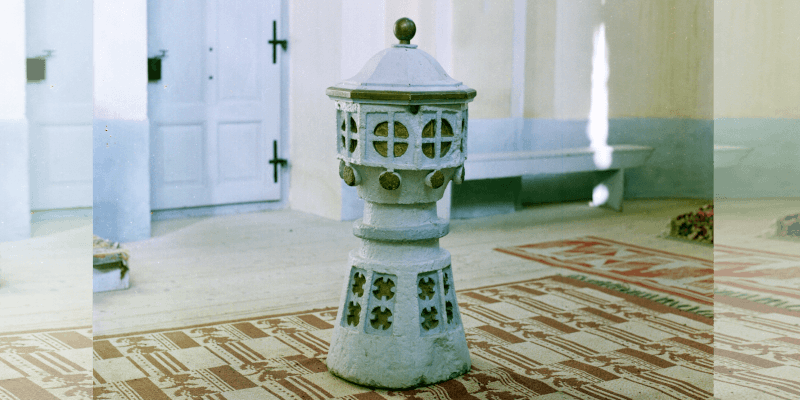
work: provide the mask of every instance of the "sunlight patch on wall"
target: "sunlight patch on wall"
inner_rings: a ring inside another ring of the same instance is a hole
[[[594,35],[592,67],[591,82],[591,98],[587,133],[590,140],[590,147],[595,150],[594,161],[598,168],[605,169],[611,165],[611,147],[607,144],[608,134],[608,89],[607,85],[609,74],[608,58],[604,24],[600,24]]]
[[[612,149],[608,144],[608,88],[609,66],[605,28],[605,24],[601,22],[594,34],[591,81],[591,96],[589,116],[587,127],[587,134],[590,140],[590,146],[594,151],[594,163],[601,170],[608,169],[612,163]],[[608,200],[609,192],[605,185],[601,184],[593,190],[593,200],[590,205],[595,206],[603,204]]]

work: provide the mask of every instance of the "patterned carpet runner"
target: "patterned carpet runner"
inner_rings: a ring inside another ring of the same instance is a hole
[[[708,261],[592,237],[506,248],[501,251],[562,268],[553,276],[457,292],[474,367],[467,375],[437,385],[404,391],[373,390],[341,381],[328,373],[324,363],[337,310],[325,309],[157,331],[94,338],[92,347],[90,328],[0,335],[0,399],[131,399],[152,400],[175,399],[229,400],[256,399],[345,399],[349,400],[412,399],[604,399],[625,400],[654,399],[796,399],[800,398],[800,257],[717,245],[717,288],[709,290]],[[660,300],[665,297],[704,306],[702,301],[715,300],[713,321],[698,309]]]
[[[680,290],[702,288],[702,293],[714,303],[714,399],[740,399],[793,400],[800,399],[800,256],[714,244],[714,263],[594,237],[586,237],[501,249],[497,250],[535,261],[587,274],[580,279],[620,291],[642,296],[641,291],[629,285],[660,290],[664,293],[705,304],[692,293],[688,294]],[[682,305],[678,302],[660,301],[666,304],[701,314],[706,313]],[[667,298],[654,294],[651,298],[657,301]],[[713,266],[713,277],[706,269]],[[617,281],[603,282],[611,277]],[[708,291],[711,283],[714,293]]]
[[[501,248],[495,250],[568,271],[575,271],[624,284],[632,284],[644,289],[667,295],[695,305],[713,306],[714,261],[681,255],[592,236]]]
[[[720,245],[715,245],[714,252],[715,261],[714,266],[715,296],[718,300],[721,296],[744,299],[756,304],[762,304],[794,312],[800,312],[800,256]]]

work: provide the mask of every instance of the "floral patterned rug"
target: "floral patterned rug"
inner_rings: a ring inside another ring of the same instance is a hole
[[[800,312],[800,256],[717,244],[714,250],[715,264],[714,262],[715,296],[723,296],[744,299],[757,304],[762,304],[795,312]]]
[[[495,250],[546,265],[590,275],[615,282],[621,285],[633,285],[642,290],[660,293],[675,299],[676,306],[695,307],[713,305],[714,261],[634,245],[594,236],[587,236],[571,239],[559,240],[525,245],[499,248]]]
[[[715,244],[715,395],[721,399],[781,399],[785,400],[800,399],[800,256]]]
[[[467,375],[438,385],[406,391],[378,391],[349,384],[328,374],[324,365],[335,309],[326,309],[161,331],[95,338],[92,354],[89,328],[0,335],[0,399],[112,399],[426,399],[430,398],[459,399],[529,398],[552,399],[587,398],[637,399],[640,392],[651,396],[667,390],[670,398],[707,398],[710,391],[710,319],[620,291],[571,278],[554,276],[459,292],[462,314],[473,359],[473,369]],[[94,371],[90,377],[91,355],[94,359]]]
[[[94,399],[180,399],[235,400],[248,399],[319,399],[364,400],[397,399],[707,399],[713,398],[712,319],[581,280],[558,275],[457,292],[473,366],[470,373],[437,385],[402,391],[376,390],[351,384],[329,374],[324,363],[337,310],[333,308],[159,331],[100,337],[94,340]]]
[[[800,399],[800,256],[718,245],[715,250],[717,280],[715,289],[713,321],[702,308],[687,308],[673,302],[686,284],[686,274],[678,274],[671,285],[662,273],[656,283],[670,289],[668,293],[638,288],[625,281],[586,273],[551,276],[457,292],[474,368],[464,376],[440,384],[406,391],[374,390],[345,382],[326,372],[325,360],[336,311],[332,308],[147,332],[92,338],[91,327],[0,334],[0,400],[91,399],[187,399],[218,400],[265,399],[417,400],[438,399],[628,399]],[[600,262],[601,257],[622,257],[640,275],[665,264],[652,259],[672,259],[671,267],[681,269],[691,258],[592,237],[567,241],[576,251],[556,250],[552,243],[538,247],[548,250],[546,262],[590,266],[619,264]],[[525,251],[535,255],[537,246],[530,245]],[[576,260],[580,252],[589,259]]]
[[[39,331],[8,333],[0,333],[0,400],[47,400],[70,399],[91,399],[93,382],[90,374],[92,366],[92,331],[90,327],[77,328],[52,331]]]

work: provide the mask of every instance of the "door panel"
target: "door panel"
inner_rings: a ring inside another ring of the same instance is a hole
[[[55,0],[26,0],[27,58],[43,56],[46,50],[53,50],[52,55],[46,59],[46,75],[43,81],[27,83],[27,116],[29,124],[31,208],[35,210],[92,207],[92,0],[66,2]]]
[[[261,58],[265,42],[270,39],[262,34],[265,23],[259,1],[246,1],[241,0],[228,3],[218,9],[217,27],[218,35],[216,39],[220,45],[217,54],[217,66],[219,78],[219,100],[243,100],[260,101],[262,97],[262,83],[258,71],[259,66],[263,65]]]
[[[263,162],[262,158],[263,148],[260,135],[261,123],[225,123],[219,125],[218,132],[225,140],[220,141],[218,147],[219,180],[221,184],[255,180],[260,179],[263,168],[259,168]]]
[[[273,200],[280,200],[280,186],[272,180],[272,167],[268,162],[272,156],[272,141],[279,139],[280,73],[279,65],[271,62],[272,21],[280,17],[279,1],[243,0],[172,1],[168,2],[149,0],[149,56],[159,55],[161,48],[168,51],[162,62],[162,79],[157,83],[149,83],[149,110],[153,156],[151,179],[152,209],[164,209]]]
[[[164,173],[163,180],[166,185],[191,185],[200,186],[204,184],[203,174],[204,144],[204,130],[202,125],[182,124],[184,125],[164,125],[160,126],[157,137],[160,139],[159,148],[172,149],[168,152],[161,152],[161,162]]]

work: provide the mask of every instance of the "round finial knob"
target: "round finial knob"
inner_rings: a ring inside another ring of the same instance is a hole
[[[396,37],[400,42],[400,44],[410,44],[410,41],[414,36],[416,32],[416,27],[414,22],[410,19],[405,17],[399,19],[395,22],[394,29],[394,33]]]

